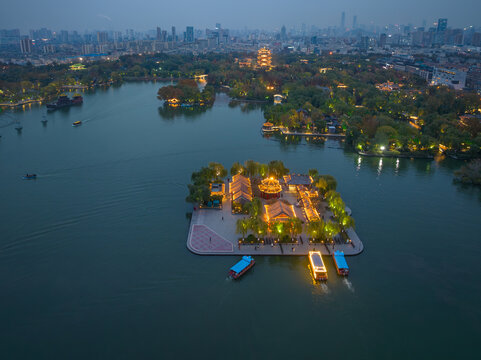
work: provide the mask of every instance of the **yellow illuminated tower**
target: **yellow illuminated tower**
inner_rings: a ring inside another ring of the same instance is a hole
[[[266,68],[270,69],[272,66],[272,60],[271,51],[265,47],[258,50],[257,60],[257,64],[259,67]]]

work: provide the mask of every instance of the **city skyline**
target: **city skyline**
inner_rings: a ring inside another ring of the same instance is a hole
[[[322,1],[304,0],[293,3],[283,1],[258,3],[251,0],[246,0],[238,4],[222,3],[212,0],[206,0],[201,4],[188,0],[172,3],[157,3],[149,0],[133,3],[120,3],[109,0],[99,3],[90,0],[86,0],[75,11],[65,8],[65,3],[57,0],[46,0],[40,4],[29,0],[20,4],[14,3],[0,13],[0,19],[3,28],[19,28],[24,34],[33,29],[47,27],[55,29],[76,30],[108,30],[119,31],[130,28],[140,31],[154,29],[158,26],[167,28],[173,25],[182,28],[192,26],[197,29],[208,28],[219,22],[226,28],[241,30],[245,29],[280,30],[282,25],[291,28],[304,24],[321,28],[332,27],[340,27],[342,14],[345,13],[345,27],[351,29],[355,16],[357,25],[384,26],[390,24],[410,24],[414,26],[422,26],[425,21],[428,28],[439,18],[449,18],[448,27],[481,26],[477,16],[481,11],[481,3],[474,0],[462,0],[456,3],[440,3],[433,0],[426,1],[421,4],[412,0],[407,0],[401,3],[392,1],[371,0],[358,3],[351,0],[342,0],[333,4]]]

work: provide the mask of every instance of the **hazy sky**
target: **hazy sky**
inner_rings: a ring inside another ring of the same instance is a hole
[[[218,22],[224,27],[233,29],[252,28],[272,29],[279,28],[284,24],[288,27],[304,23],[321,27],[340,24],[341,12],[346,11],[346,25],[351,26],[353,15],[357,15],[358,24],[395,24],[399,23],[421,25],[424,18],[429,24],[439,17],[448,17],[448,26],[459,27],[470,25],[481,26],[481,0],[299,0],[127,0],[0,0],[2,3],[0,13],[0,28],[20,28],[23,32],[42,27],[47,27],[55,30],[62,29],[82,31],[86,29],[124,30],[128,28],[139,30],[153,29],[157,26],[166,29],[174,25],[178,27],[179,32],[188,24],[200,29],[211,28]]]

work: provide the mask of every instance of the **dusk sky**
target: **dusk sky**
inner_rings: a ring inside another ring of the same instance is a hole
[[[237,29],[249,28],[278,29],[284,24],[288,27],[304,24],[322,27],[339,25],[342,10],[346,12],[346,25],[351,26],[353,15],[357,15],[358,24],[375,24],[380,25],[401,23],[406,24],[421,25],[424,18],[429,24],[441,17],[448,17],[448,26],[461,27],[469,25],[480,26],[481,0],[460,0],[456,1],[438,0],[339,0],[335,1],[315,0],[264,0],[221,0],[185,0],[169,1],[147,0],[128,1],[122,0],[82,0],[78,2],[62,0],[9,1],[7,6],[4,1],[0,17],[0,28],[20,28],[22,32],[42,27],[46,27],[56,30],[61,29],[74,30],[124,30],[128,28],[139,30],[153,29],[157,26],[168,28],[174,24],[179,30],[189,24],[201,29],[212,28],[218,21],[224,28]]]

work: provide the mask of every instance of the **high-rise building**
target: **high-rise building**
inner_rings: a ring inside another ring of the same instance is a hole
[[[87,54],[91,54],[93,51],[93,45],[91,44],[82,44],[82,50],[81,48],[82,54],[86,55]]]
[[[215,28],[218,29],[216,30],[221,29],[221,24],[220,23],[216,23]]]
[[[206,29],[205,32],[207,39],[211,41],[209,42],[210,46],[217,46],[221,44],[225,44],[229,43],[230,40],[229,35],[229,30],[227,29],[217,28],[217,25],[221,25],[220,24],[216,24],[216,29],[210,30],[212,29]]]
[[[3,29],[1,30],[0,31],[0,45],[16,45],[19,43],[20,39],[20,31],[19,29],[9,30]]]
[[[68,43],[69,41],[69,35],[67,30],[61,30],[59,35],[59,39],[61,43]]]
[[[102,44],[103,44],[107,43],[108,39],[108,35],[107,32],[101,31],[99,32],[97,32],[97,43]]]
[[[353,17],[353,23],[352,28],[355,29],[357,28],[357,17],[355,14]]]
[[[369,48],[369,37],[367,36],[362,36],[360,40],[359,46],[362,51],[367,51]]]
[[[159,41],[161,40],[161,29],[162,28],[158,27],[156,29],[156,40]]]
[[[380,36],[379,45],[379,47],[383,48],[386,44],[387,40],[387,35],[384,33],[383,32]]]
[[[191,26],[187,26],[186,29],[185,38],[185,42],[190,43],[194,42],[194,28]]]
[[[472,46],[476,46],[477,47],[481,46],[481,33],[478,32],[474,32],[472,36],[471,41]]]
[[[257,64],[259,67],[266,68],[270,69],[272,66],[272,58],[271,51],[264,47],[258,50],[257,59]]]
[[[26,37],[20,40],[20,49],[22,54],[32,53],[32,41],[30,38]]]
[[[175,43],[176,41],[176,27],[174,26],[172,26],[172,42]]]
[[[444,18],[440,18],[438,21],[437,28],[437,32],[442,32],[446,31],[447,27],[447,25],[448,19]]]
[[[47,44],[43,46],[43,53],[46,54],[50,54],[55,52],[55,48],[53,44]]]
[[[283,41],[287,40],[286,27],[283,25],[281,29],[280,39]]]
[[[344,32],[345,28],[345,12],[343,11],[341,15],[341,30],[343,30]]]

